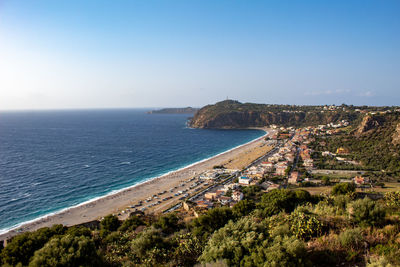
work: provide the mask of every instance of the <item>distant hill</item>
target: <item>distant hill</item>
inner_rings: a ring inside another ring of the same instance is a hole
[[[323,151],[327,150],[334,151],[339,147],[343,147],[350,151],[350,159],[362,162],[363,166],[375,171],[384,170],[388,172],[396,172],[400,174],[400,112],[391,112],[393,113],[373,114],[365,114],[360,123],[354,124],[354,128],[349,134],[345,133],[339,135],[335,135],[325,139],[326,146],[318,145],[318,150]]]
[[[198,108],[186,107],[184,108],[166,108],[158,110],[153,110],[148,112],[148,114],[192,114],[196,113],[199,109]]]
[[[342,120],[353,121],[360,117],[360,113],[355,111],[353,107],[343,106],[334,106],[331,110],[326,106],[306,106],[284,105],[257,104],[251,103],[243,103],[233,100],[226,100],[212,105],[208,105],[200,109],[195,115],[189,123],[191,127],[198,128],[234,128],[263,127],[273,124],[285,126],[310,126],[335,122]]]

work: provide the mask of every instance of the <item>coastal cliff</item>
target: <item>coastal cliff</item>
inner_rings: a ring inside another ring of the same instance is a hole
[[[200,109],[194,116],[188,124],[194,128],[236,128],[259,127],[264,127],[273,124],[285,126],[308,126],[321,124],[325,124],[342,120],[352,121],[359,116],[353,112],[343,112],[343,109],[331,111],[324,111],[322,106],[305,106],[283,105],[274,105],[247,103],[243,103],[233,100],[226,100],[212,105],[208,105]]]
[[[360,124],[356,130],[355,135],[358,137],[375,129],[382,125],[383,121],[382,123],[383,119],[382,118],[376,117],[375,118],[369,115],[366,115],[362,120]]]

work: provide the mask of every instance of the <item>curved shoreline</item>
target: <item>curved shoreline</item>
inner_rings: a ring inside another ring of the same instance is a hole
[[[112,200],[119,196],[120,197],[133,190],[138,189],[147,185],[154,184],[157,180],[162,180],[171,176],[189,176],[185,179],[189,179],[192,175],[185,173],[188,169],[199,167],[205,163],[217,160],[225,155],[230,154],[263,139],[268,133],[267,128],[252,128],[250,129],[264,131],[265,134],[252,140],[217,154],[174,170],[172,170],[158,176],[152,177],[136,184],[112,191],[104,195],[93,198],[73,206],[68,207],[54,212],[49,213],[34,219],[20,223],[14,226],[0,230],[0,240],[9,238],[22,232],[35,230],[39,228],[49,226],[57,223],[45,223],[58,216],[61,218],[65,215],[79,209],[92,207],[107,200]],[[82,219],[87,216],[82,216],[83,218],[78,222],[73,224],[67,223],[65,225],[70,226],[74,224],[83,223],[95,219],[95,218]],[[201,167],[203,171],[208,168]],[[150,192],[146,196],[153,195]],[[96,218],[102,217],[99,214]],[[56,222],[60,224],[64,222]],[[111,212],[102,215],[106,215]],[[214,163],[213,163],[215,165],[219,165]]]

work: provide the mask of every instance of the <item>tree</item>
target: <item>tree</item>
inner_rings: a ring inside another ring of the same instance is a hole
[[[250,200],[245,199],[240,201],[236,204],[235,204],[233,208],[232,207],[233,214],[236,218],[240,218],[247,215],[252,211],[254,210],[255,206],[254,202]]]
[[[42,228],[34,232],[27,232],[16,236],[12,238],[11,242],[2,250],[0,255],[2,260],[2,264],[8,264],[14,266],[19,263],[25,266],[28,265],[30,259],[34,254],[35,251],[43,247],[49,239],[55,235],[60,235],[64,234],[66,228],[61,225],[55,225],[49,229],[48,227]]]
[[[110,214],[103,218],[100,223],[101,233],[102,236],[104,237],[111,232],[115,231],[120,227],[121,223],[121,221],[117,218],[119,217]]]
[[[353,192],[355,192],[356,187],[354,183],[338,183],[340,184],[336,184],[332,189],[332,195],[341,195]]]
[[[233,214],[231,209],[227,207],[223,207],[219,208],[215,208],[210,210],[206,213],[193,220],[191,227],[192,227],[192,233],[196,236],[205,239],[212,233],[216,230],[222,227],[230,220],[234,218]]]
[[[160,230],[151,227],[141,232],[137,238],[132,241],[131,246],[131,251],[133,256],[136,263],[141,263],[146,262],[150,264],[155,263],[159,263],[163,262],[167,260],[167,255],[166,248],[168,247],[168,243],[161,237]]]
[[[256,198],[261,191],[261,187],[257,185],[251,185],[253,186],[248,186],[243,188],[242,191],[243,195],[244,193],[244,198],[248,199],[249,198]]]
[[[298,204],[299,205],[308,202],[312,200],[311,195],[307,191],[303,190],[299,190],[293,191],[285,189],[275,189],[270,192],[263,195],[260,203],[259,204],[259,208],[263,209],[264,216],[270,216],[278,213],[282,211],[288,212],[292,212]]]
[[[216,260],[223,259],[230,266],[239,266],[246,255],[250,255],[251,251],[254,251],[264,240],[268,238],[267,228],[265,224],[261,223],[255,222],[254,218],[249,217],[245,217],[236,222],[231,221],[212,235],[205,248],[203,253],[199,259],[205,263],[218,261]]]
[[[162,232],[166,234],[170,234],[176,231],[181,227],[179,224],[179,218],[174,213],[170,213],[168,214],[163,216],[158,219],[153,225],[156,229],[161,229]]]
[[[83,226],[73,226],[69,228],[68,229],[65,234],[68,234],[72,236],[85,236],[90,238],[92,235],[91,231],[87,228]]]
[[[326,176],[323,176],[321,180],[322,184],[326,186],[331,185],[330,177]]]
[[[62,237],[54,237],[42,248],[40,250],[36,251],[29,265],[31,267],[45,267],[82,266],[97,266],[101,264],[100,257],[97,255],[95,246],[93,240],[85,236],[77,236],[67,235]]]
[[[117,229],[120,231],[124,231],[122,232],[129,231],[134,231],[137,227],[141,225],[145,225],[144,221],[140,218],[137,216],[132,216],[127,219],[123,221],[122,225]]]

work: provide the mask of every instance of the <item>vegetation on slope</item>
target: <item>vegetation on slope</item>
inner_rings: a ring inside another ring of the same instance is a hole
[[[232,100],[227,100],[211,105],[207,105],[199,110],[189,124],[196,128],[232,128],[263,127],[273,124],[287,126],[307,126],[323,124],[345,120],[351,121],[355,120],[359,117],[359,113],[355,112],[353,107],[343,105],[334,110],[326,111],[323,106],[306,106],[284,105],[274,105],[247,103],[242,103]]]
[[[367,115],[361,124],[356,127],[349,135],[346,131],[331,137],[318,137],[312,145],[312,148],[316,151],[330,151],[335,153],[338,148],[342,147],[348,150],[350,154],[342,156],[350,160],[354,160],[361,163],[363,169],[374,171],[379,171],[383,170],[396,176],[400,173],[400,144],[398,141],[400,134],[397,130],[400,124],[400,113],[390,113],[381,115]]]
[[[107,216],[101,223],[100,229],[92,230],[82,227],[73,227],[69,228],[58,226],[16,236],[0,253],[2,266],[191,266],[200,263],[211,263],[216,262],[221,266],[366,266],[396,266],[400,264],[400,192],[387,193],[384,199],[376,201],[366,198],[358,198],[355,192],[340,191],[334,196],[311,196],[308,192],[299,190],[293,191],[283,189],[260,194],[253,198],[254,205],[247,206],[243,200],[234,207],[243,205],[250,208],[244,215],[241,208],[232,209],[224,207],[212,209],[192,221],[184,222],[179,213],[164,215],[160,217],[146,216],[133,216],[122,223],[114,216]]]

